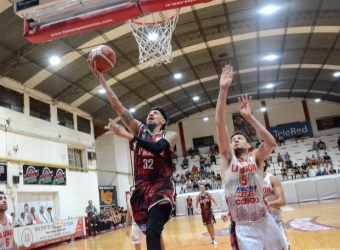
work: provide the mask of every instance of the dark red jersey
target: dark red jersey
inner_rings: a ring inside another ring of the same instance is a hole
[[[134,170],[135,184],[148,182],[156,181],[160,179],[167,178],[171,178],[173,174],[174,167],[172,161],[173,152],[169,149],[164,151],[159,155],[155,155],[151,153],[137,145],[135,146],[134,153]],[[138,134],[137,136],[145,141],[156,142],[161,139],[165,137],[165,132],[161,131],[156,134],[151,134],[143,124],[139,128]]]
[[[188,207],[192,207],[192,198],[187,198],[187,205]]]
[[[199,196],[199,200],[200,206],[202,210],[205,209],[210,209],[211,207],[211,201],[207,192],[206,191],[205,195],[202,196],[200,192]]]

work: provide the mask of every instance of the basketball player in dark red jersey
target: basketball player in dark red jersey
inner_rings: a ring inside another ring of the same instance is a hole
[[[214,236],[214,228],[213,224],[216,223],[215,219],[211,205],[211,201],[213,201],[217,206],[219,210],[221,208],[220,207],[216,202],[212,195],[205,190],[205,185],[201,184],[203,185],[200,185],[200,192],[197,197],[196,200],[196,204],[195,213],[198,213],[197,208],[198,208],[198,204],[200,204],[202,215],[203,225],[205,225],[211,237],[211,244],[215,245],[219,244],[215,241]]]
[[[147,247],[148,250],[161,250],[160,237],[165,224],[169,220],[174,203],[173,197],[174,189],[173,183],[171,180],[174,169],[172,158],[174,148],[178,135],[174,132],[164,132],[168,118],[162,107],[155,107],[151,109],[147,117],[145,125],[133,118],[129,111],[124,107],[115,94],[105,81],[103,74],[96,69],[96,64],[88,59],[88,65],[90,69],[98,79],[106,92],[106,95],[112,106],[118,114],[129,132],[122,126],[110,119],[108,125],[104,128],[108,130],[106,134],[110,134],[119,136],[131,141],[136,141],[136,146],[134,152],[134,170],[135,190],[130,200],[133,217],[140,228],[146,235]]]
[[[231,220],[235,222],[235,228],[238,245],[241,250],[258,249],[282,250],[287,248],[285,241],[277,225],[274,220],[269,214],[263,196],[263,182],[259,167],[262,163],[271,153],[276,145],[276,141],[266,128],[260,124],[252,114],[251,109],[251,98],[246,94],[238,98],[240,112],[244,119],[252,125],[263,140],[260,146],[250,153],[248,151],[251,147],[249,137],[240,131],[236,131],[229,140],[229,133],[225,123],[226,105],[228,90],[233,80],[233,68],[227,65],[222,72],[220,80],[220,89],[217,101],[215,121],[216,125],[218,142],[221,158],[221,175],[225,191],[226,200],[229,210]]]
[[[190,196],[189,194],[186,200],[187,202],[187,209],[189,217],[191,215],[193,215],[193,209],[192,198]]]

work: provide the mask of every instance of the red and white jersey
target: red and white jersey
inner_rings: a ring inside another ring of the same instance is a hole
[[[251,155],[247,155],[249,159],[242,161],[233,156],[225,178],[223,182],[226,200],[232,220],[236,222],[240,222],[255,221],[265,216],[267,209],[266,205],[263,199],[262,188],[263,179],[254,159]]]
[[[13,247],[13,238],[14,240],[13,231],[13,227],[12,220],[10,216],[6,215],[6,224],[4,224],[0,223],[0,245],[0,250],[11,250]]]
[[[265,173],[264,172],[265,176],[263,180],[263,196],[266,202],[271,201],[272,201],[276,199],[273,188],[271,184],[270,177],[273,175],[269,173]],[[282,216],[280,208],[269,208],[270,214],[272,215],[276,222],[280,222],[282,220]]]

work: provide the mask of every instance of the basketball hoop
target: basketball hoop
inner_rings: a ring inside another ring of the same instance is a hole
[[[164,17],[163,12],[159,12],[159,17],[155,17],[154,14],[142,17],[142,21],[136,21],[136,19],[130,19],[126,22],[130,27],[135,38],[138,44],[139,50],[139,63],[143,63],[146,62],[146,66],[154,67],[154,65],[159,66],[163,63],[167,64],[171,62],[173,58],[171,41],[172,35],[178,21],[179,9],[174,9],[172,14],[169,18]]]

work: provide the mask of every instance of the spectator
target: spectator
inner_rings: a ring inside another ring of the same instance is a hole
[[[33,207],[31,207],[31,213],[27,215],[27,220],[29,225],[36,224],[40,224],[40,222],[38,216],[35,212],[35,208]]]
[[[262,143],[258,140],[257,139],[256,146],[254,147],[258,148],[261,144]]]
[[[107,230],[107,224],[103,210],[100,210],[100,214],[98,215],[97,216],[97,222],[100,226],[100,231],[102,232],[106,230]]]
[[[283,166],[281,170],[281,175],[284,181],[284,177],[286,177],[288,181],[287,171]]]
[[[208,158],[204,158],[205,162],[204,160],[204,164],[205,168],[209,167],[209,170],[211,166],[210,161]]]
[[[93,232],[93,233],[96,238],[96,225],[97,221],[96,220],[97,210],[92,204],[92,200],[89,200],[88,203],[89,204],[86,208],[85,213],[87,213],[88,219],[88,229],[89,237],[91,237],[91,232]]]
[[[303,141],[303,139],[300,132],[297,132],[296,135],[295,140],[297,144],[299,139],[300,140],[301,140],[302,143]]]
[[[194,150],[191,148],[187,151],[188,153],[191,157],[192,160],[194,157]]]
[[[317,142],[317,147],[321,150],[326,150],[326,144],[320,139],[318,143]]]
[[[328,173],[327,168],[324,168],[322,173],[324,174],[322,175],[328,175]]]
[[[287,168],[287,180],[289,175],[293,181],[294,177],[294,172],[293,168]]]
[[[221,179],[220,173],[217,173],[216,180],[217,181],[221,181],[219,182],[223,181]]]
[[[293,162],[288,158],[285,162],[285,166],[287,170],[289,169],[293,169],[294,165],[293,167]]]
[[[282,142],[285,146],[285,141],[283,135],[281,134],[280,136],[279,134],[278,141],[279,146],[281,146]]]
[[[310,166],[310,158],[307,156],[306,155],[305,162],[307,166]]]
[[[315,165],[317,166],[318,169],[320,165],[319,166],[319,161],[317,159],[314,155],[313,153],[312,156],[310,159],[310,166],[312,169],[314,164]]]
[[[53,218],[52,213],[52,209],[53,208],[49,207],[47,209],[47,213],[46,217],[47,215],[47,220],[48,222],[52,222],[55,221],[55,218]]]
[[[308,166],[304,163],[302,163],[300,170],[300,174],[302,178],[304,178],[304,174],[307,174],[307,177],[309,177],[309,170]]]
[[[280,165],[280,161],[282,163],[282,167],[284,162],[282,155],[281,156],[279,152],[278,154],[277,157],[277,162],[279,167]]]
[[[218,189],[217,188],[217,184],[214,178],[211,178],[211,184],[210,185],[212,190]]]
[[[338,148],[340,151],[340,138],[339,136],[337,142]]]
[[[209,178],[206,178],[204,184],[206,190],[210,190],[211,189],[210,182]]]
[[[189,165],[189,161],[185,156],[182,162],[183,163],[179,165],[183,168],[181,169],[187,169]]]
[[[201,155],[199,155],[199,159],[200,157],[199,162],[201,166],[203,164],[204,166],[205,161],[204,157]]]
[[[12,219],[12,223],[14,227],[16,227],[20,226],[20,223],[19,223],[17,218],[16,217],[14,212],[12,212],[11,215]]]
[[[185,193],[183,186],[181,186],[181,188],[179,192],[179,194],[181,194]]]
[[[296,179],[296,175],[299,174],[301,178],[300,172],[300,168],[297,164],[296,162],[293,169],[294,173],[295,180]]]
[[[193,191],[198,191],[199,190],[199,186],[197,178],[194,178],[194,180],[192,182],[193,187]]]
[[[325,154],[323,158],[324,159],[324,163],[326,166],[327,168],[329,163],[333,168],[332,159],[331,158],[327,153],[326,151]]]
[[[287,161],[285,160],[290,159],[290,156],[287,151],[284,156],[284,160]]]
[[[216,158],[214,154],[212,153],[211,152],[210,159],[210,163],[213,164],[213,162],[215,166],[216,164]]]
[[[333,169],[333,167],[330,167],[329,172],[331,174],[336,174],[336,170]]]
[[[192,173],[197,173],[198,172],[198,168],[195,164],[192,168]]]
[[[22,226],[26,226],[28,223],[25,215],[26,215],[24,211],[23,213],[22,211],[21,216],[18,221],[21,227]]]
[[[318,152],[317,153],[317,158],[316,156],[318,163],[319,161],[319,167],[322,163],[322,166],[324,166],[324,162],[323,157],[322,158]]]
[[[322,173],[320,169],[319,168],[315,176],[320,176],[324,175],[323,172]]]
[[[216,178],[214,170],[211,170],[211,177],[215,179],[216,179]]]
[[[40,207],[40,211],[38,215],[38,216],[40,223],[46,223],[48,222],[47,217],[44,213],[44,207],[42,206]]]

